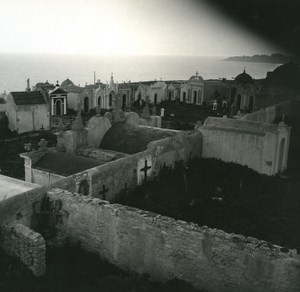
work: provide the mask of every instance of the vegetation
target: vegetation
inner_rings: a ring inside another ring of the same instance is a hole
[[[31,143],[32,150],[39,148],[38,144],[41,138],[46,139],[50,147],[56,145],[56,136],[50,132],[46,131],[40,131],[40,132],[28,134],[20,135],[16,137],[12,137],[11,139],[7,140],[0,140],[0,174],[9,176],[20,179],[24,179],[24,160],[18,156],[21,153],[26,152],[24,147],[25,143]]]
[[[300,182],[281,178],[261,175],[245,167],[232,163],[226,163],[213,159],[194,159],[186,166],[178,162],[173,169],[164,167],[157,178],[138,187],[128,194],[121,193],[118,202],[124,204],[179,219],[224,230],[230,233],[236,233],[251,236],[290,248],[297,248],[300,252],[300,201],[299,192]]]

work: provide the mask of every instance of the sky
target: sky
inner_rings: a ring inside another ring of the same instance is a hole
[[[103,56],[120,55],[169,55],[224,56],[279,53],[280,49],[250,32],[241,28],[235,23],[207,5],[204,1],[187,0],[66,0],[0,0],[0,53],[33,53],[99,55]]]

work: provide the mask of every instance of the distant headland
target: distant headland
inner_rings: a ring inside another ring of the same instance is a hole
[[[265,63],[283,64],[287,63],[291,61],[291,58],[282,54],[278,53],[270,55],[263,55],[243,56],[236,56],[230,57],[224,60],[225,61],[245,62]]]

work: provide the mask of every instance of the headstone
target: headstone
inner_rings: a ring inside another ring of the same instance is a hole
[[[41,147],[39,147],[39,151],[46,151],[47,150],[47,146],[48,142],[44,139],[41,139],[39,143],[37,144]]]
[[[97,106],[96,107],[96,116],[99,117],[101,116],[101,106],[99,105]]]
[[[64,130],[64,127],[62,119],[59,119],[58,128],[59,133],[61,136]]]
[[[88,147],[93,148],[98,148],[101,143],[102,139],[106,133],[111,127],[111,123],[109,119],[105,117],[97,116],[93,116],[95,117],[90,118],[87,124],[88,131],[87,136]]]
[[[114,99],[114,107],[112,113],[112,119],[114,123],[118,123],[121,122],[121,118],[120,113],[121,109],[119,105],[119,100],[118,96],[115,96]]]
[[[72,122],[71,130],[75,131],[79,131],[84,129],[84,128],[81,116],[81,110],[78,110],[77,113],[77,115],[73,123]]]
[[[110,112],[106,112],[104,115],[105,119],[106,118],[111,122],[113,118],[112,113]]]
[[[165,109],[163,108],[161,108],[161,112],[160,116],[163,117],[164,117]]]
[[[150,119],[150,112],[149,105],[149,101],[147,100],[145,105],[143,109],[141,114],[141,118],[148,119]]]
[[[154,104],[152,107],[152,116],[156,116],[156,107]]]
[[[195,124],[194,130],[197,130],[201,128],[202,126],[202,125],[201,121],[197,121],[196,126]]]

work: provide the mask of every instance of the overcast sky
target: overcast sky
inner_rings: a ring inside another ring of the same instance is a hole
[[[81,54],[112,55],[184,55],[217,56],[247,55],[278,52],[279,49],[250,33],[240,29],[237,25],[216,12],[201,1],[189,0],[49,0],[0,0],[0,52]]]

